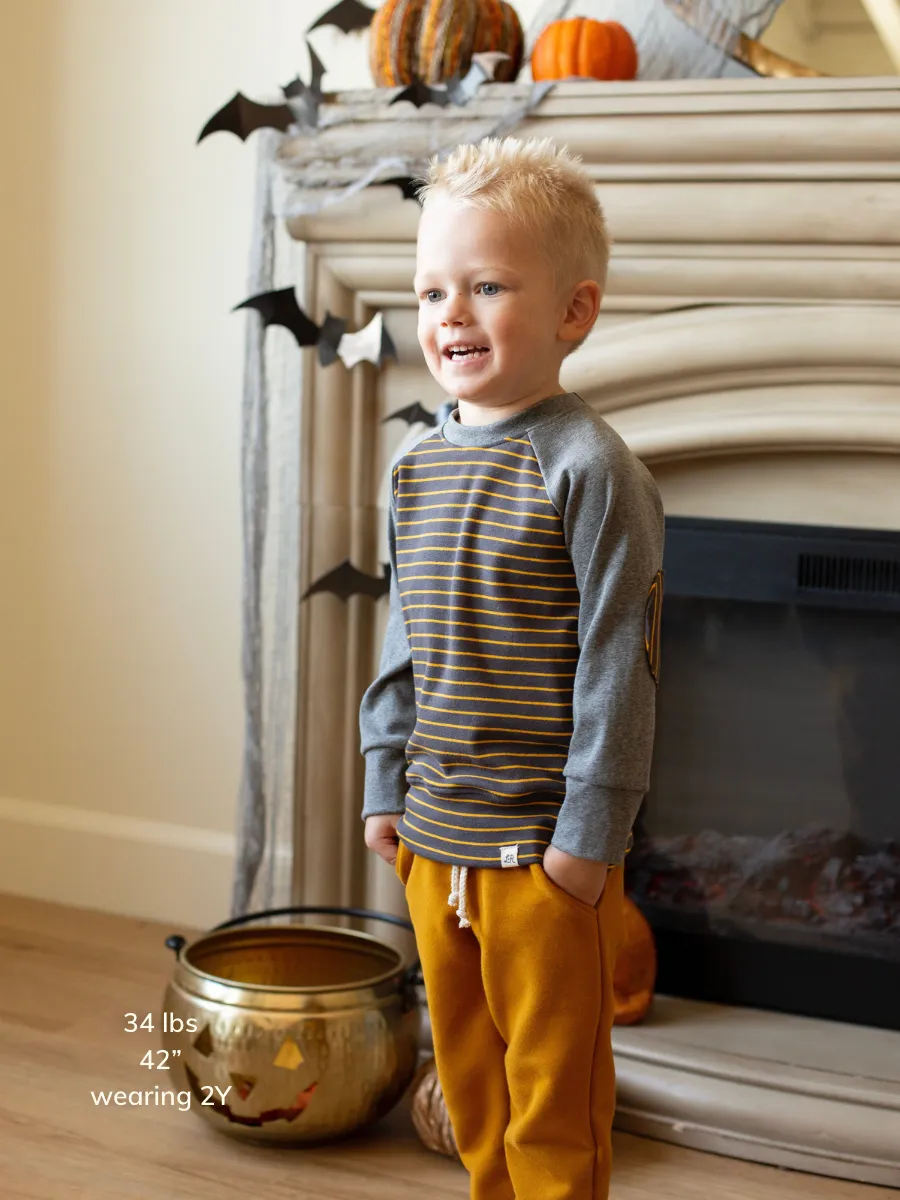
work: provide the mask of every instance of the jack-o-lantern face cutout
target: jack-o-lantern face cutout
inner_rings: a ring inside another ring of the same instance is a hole
[[[294,1038],[287,1036],[284,1040],[273,1062],[273,1066],[289,1070],[296,1070],[305,1060],[302,1051]]]
[[[213,1044],[211,1034],[207,1023],[198,1033],[192,1044],[195,1050],[204,1057],[209,1057],[213,1051]]]
[[[234,1113],[231,1106],[211,1096],[209,1088],[202,1088],[197,1077],[191,1069],[185,1066],[186,1073],[191,1092],[197,1100],[213,1110],[217,1114],[236,1124],[251,1127],[260,1127],[279,1120],[292,1122],[306,1110],[314,1093],[318,1086],[318,1081],[314,1082],[303,1091],[297,1094],[296,1101],[292,1106],[266,1110],[257,1115],[252,1116]]]
[[[232,1072],[229,1075],[232,1085],[239,1096],[241,1100],[246,1100],[250,1095],[257,1082],[254,1078],[236,1073]]]
[[[216,1088],[202,1085],[196,1073],[185,1062],[184,1067],[189,1087],[195,1099],[207,1109],[235,1124],[252,1127],[258,1127],[280,1120],[292,1122],[306,1110],[318,1086],[318,1079],[296,1093],[294,1101],[285,1106],[276,1107],[251,1115],[236,1113]],[[280,1071],[295,1072],[307,1061],[297,1037],[287,1033],[279,1046],[271,1065]],[[246,1101],[255,1090],[259,1081],[256,1077],[233,1072],[228,1072],[232,1087],[241,1101]],[[209,1026],[205,1024],[192,1043],[193,1048],[205,1059],[214,1059],[216,1048]]]

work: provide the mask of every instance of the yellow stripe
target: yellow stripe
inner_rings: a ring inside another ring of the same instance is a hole
[[[511,601],[516,599],[520,602],[545,606],[558,606],[569,605],[572,611],[567,615],[556,616],[525,613],[507,613],[509,617],[522,617],[537,620],[567,620],[577,618],[577,609],[571,602],[530,600],[511,597]],[[462,611],[470,613],[485,613],[496,616],[500,615],[496,609],[487,610],[447,605],[436,605],[419,602],[404,606],[404,611],[412,608],[426,607],[436,611]],[[462,592],[456,592],[452,590],[430,589],[418,589],[400,592],[401,597],[418,594],[432,595],[436,594],[486,599],[491,599],[490,594]]]
[[[523,752],[507,751],[488,752],[481,754],[469,754],[458,748],[458,739],[443,738],[421,731],[421,735],[436,741],[451,741],[455,743],[457,753],[462,754],[465,758],[478,759],[489,757],[524,758],[550,757],[560,759],[566,759],[566,752]],[[423,746],[410,740],[407,745],[433,755],[438,753],[433,747]],[[545,769],[536,766],[530,762],[523,764],[531,769]],[[481,744],[491,744],[489,741]],[[554,768],[545,768],[549,770]],[[500,741],[504,739],[496,739]]]
[[[430,824],[443,828],[458,830],[464,832],[495,832],[510,833],[537,830],[542,830],[546,831],[546,827],[541,825],[529,825],[511,826],[507,828],[501,827],[485,827],[481,829],[463,826],[451,823],[445,823],[426,816],[422,813],[416,812],[415,815],[417,819],[425,821]],[[429,836],[438,836],[431,833]]]
[[[424,618],[408,618],[407,624],[420,623],[442,624],[457,627],[468,627],[487,630],[491,629],[509,632],[522,632],[539,633],[543,635],[560,634],[575,635],[575,631],[568,628],[535,630],[532,626],[520,627],[512,627],[508,626],[457,620],[458,621],[423,617]],[[473,611],[488,612],[491,610],[472,610],[462,609],[463,612]],[[459,639],[464,640],[489,641],[486,639]],[[419,604],[407,607],[427,607]],[[556,620],[563,618],[547,618],[542,618]],[[408,611],[405,607],[402,611]]]
[[[484,865],[488,863],[496,861],[496,856],[490,858],[486,855],[475,856],[461,853],[456,853],[454,857],[463,860]],[[424,850],[431,850],[435,848],[416,841],[412,838],[407,836],[404,831],[403,841]],[[529,851],[520,856],[520,862],[522,858],[532,858],[536,861],[542,861],[542,855],[536,852]],[[529,839],[536,842],[539,839]],[[485,848],[490,848],[488,843]],[[549,845],[549,838],[546,844]],[[421,832],[417,828],[416,832]],[[429,836],[426,832],[425,836]]]
[[[500,782],[496,778],[468,775],[449,776],[445,774],[437,767],[427,761],[416,759],[415,764],[422,769],[426,768],[434,772],[443,780],[451,781],[456,778],[468,778],[475,779],[481,782],[493,783]],[[522,777],[509,781],[514,784],[526,782],[539,782],[546,783],[554,781],[545,776],[538,777]],[[445,786],[463,787],[464,785],[448,782]],[[463,763],[454,765],[465,767],[469,765]],[[538,769],[553,770],[550,768],[532,768]],[[499,793],[492,794],[503,795],[508,793]],[[547,801],[547,803],[557,803],[554,801]],[[413,776],[417,778],[425,778],[418,776]],[[561,778],[558,782],[564,782]]]
[[[578,587],[554,588],[546,586],[515,583],[506,583],[489,581],[491,588],[509,587],[521,588],[525,590],[541,590],[557,592],[567,591],[578,592]],[[404,582],[425,579],[432,579],[448,581],[448,577],[443,575],[400,575],[398,570],[398,582]],[[515,569],[484,566],[476,564],[467,564],[481,570],[502,570],[507,574],[513,573],[533,577],[533,572],[520,571]],[[454,575],[449,577],[455,581],[478,583],[486,582],[475,578]],[[443,562],[436,560],[423,560],[420,565],[432,565],[453,566],[456,564]],[[571,578],[572,576],[561,576],[560,578]]]
[[[439,678],[422,675],[421,679],[434,682],[441,682],[448,686],[467,686],[489,688],[507,691],[512,690],[528,690],[549,691],[559,695],[559,688],[543,687],[528,685],[491,684],[462,680],[458,681],[449,679],[445,680]],[[515,674],[513,671],[508,673]]]
[[[396,541],[411,540],[433,536],[458,537],[457,533],[437,531],[428,531],[412,535],[402,534],[397,536]],[[470,533],[469,538],[480,540],[488,540],[505,544],[509,544],[511,539],[506,537],[490,535],[479,533]],[[549,550],[555,550],[560,547],[538,543],[534,543],[527,541],[517,541],[513,544],[523,547],[530,547]],[[569,559],[552,559],[536,558],[532,556],[524,559],[535,563],[572,561]],[[474,547],[468,544],[460,548],[474,552],[480,552]],[[433,549],[441,549],[441,547],[423,547],[422,551],[429,551]],[[503,554],[503,557],[523,558],[523,556]]]
[[[516,757],[567,757],[563,751],[557,751],[553,753],[541,754],[537,752],[519,752],[499,751],[490,753],[509,758]],[[416,724],[419,735],[436,741],[451,742],[458,747],[461,739],[444,737],[430,734],[425,730],[417,727],[421,724],[435,725],[446,729],[451,727],[434,722],[420,721]],[[508,738],[486,739],[480,738],[472,743],[478,745],[495,744],[499,743],[505,745],[516,744],[514,739]],[[567,734],[564,740],[567,746],[572,738]],[[530,732],[532,736],[549,736]],[[465,726],[453,727],[461,731]],[[496,730],[501,733],[508,731]],[[459,753],[467,754],[464,750]],[[475,729],[480,729],[480,727],[471,727]],[[476,754],[471,757],[480,757]]]
[[[427,783],[434,783],[435,781],[423,776],[408,774],[407,778],[422,779],[423,783],[421,789],[434,799],[448,799],[447,797],[439,796],[434,793],[428,788],[423,785]],[[544,799],[538,801],[524,802],[520,805],[514,805],[510,807],[523,807],[529,804],[552,804],[557,808],[561,807],[562,801],[557,802]],[[497,792],[490,789],[478,789],[488,791],[493,795],[512,798],[528,795],[530,793],[509,793]],[[463,799],[463,803],[472,803],[496,807],[493,802]],[[470,785],[447,783],[442,786],[466,789]],[[458,812],[458,803],[453,810],[440,809],[434,806],[425,805],[432,808],[436,811],[451,812]],[[533,816],[544,816],[555,818],[556,814],[529,814]],[[545,783],[549,782],[543,777],[536,777],[536,781]],[[526,781],[517,779],[515,783]],[[423,800],[418,802],[426,804]],[[429,764],[418,764],[423,766]],[[498,819],[502,818],[498,814]]]
[[[420,449],[411,450],[403,456],[404,460],[408,458],[419,456],[425,453],[436,454],[434,453],[451,454],[465,452],[467,448],[454,446],[451,451],[445,445],[441,445],[427,451]],[[529,456],[506,450],[501,450],[490,447],[482,447],[481,449],[493,453],[506,455],[525,461],[537,462],[535,455]],[[472,465],[467,462],[454,459],[452,465]],[[491,463],[483,465],[496,465]]]
[[[530,702],[522,700],[517,702],[523,706],[554,707],[572,708],[569,701],[550,702]],[[504,702],[506,698],[493,701],[489,698],[465,696],[459,696],[452,699],[463,701],[474,701],[481,700],[485,702],[494,702],[499,703]],[[445,694],[439,691],[433,691],[422,689],[419,694],[439,697]],[[498,716],[503,715],[520,715],[518,714],[506,714],[493,713],[484,715]],[[434,709],[438,711],[447,711],[449,710]],[[449,711],[462,711],[454,709]],[[426,708],[432,708],[426,704]]]
[[[434,634],[411,632],[410,637],[426,638],[430,637],[434,639],[456,641],[469,641],[478,644],[490,644],[506,645],[510,643],[499,640],[472,638],[466,637],[454,638],[449,635]],[[555,643],[535,643],[528,644],[527,648],[567,648]],[[578,659],[569,658],[565,659],[537,659],[532,661],[555,661],[576,662]],[[461,653],[470,654],[475,652],[461,651]],[[523,661],[531,661],[526,657]],[[557,631],[544,631],[548,633]],[[511,660],[515,656],[509,656]]]
[[[448,482],[455,478],[460,479],[474,479],[481,480],[485,479],[484,474],[458,474],[453,476],[419,477],[415,483],[430,482]],[[507,479],[493,479],[488,476],[489,481],[507,486],[532,490],[545,491],[543,484],[532,485]],[[459,465],[495,465],[503,469],[509,469],[500,464],[489,464],[468,463]],[[407,490],[404,493],[404,498],[408,495],[413,496],[417,494]],[[535,475],[541,477],[539,472],[521,472]],[[427,492],[419,494],[429,495],[433,493]]]
[[[427,518],[419,521],[401,520],[397,522],[398,529],[420,525],[431,525],[436,522],[443,521],[454,521],[457,527],[484,524],[489,524],[493,526],[524,532],[535,532],[552,534],[557,531],[543,530],[527,526],[482,519],[474,519],[465,523],[458,518],[450,516],[443,518]],[[437,536],[446,536],[449,534],[442,531],[434,531]],[[509,540],[497,538],[493,540]],[[549,545],[547,548],[556,548]]]
[[[416,825],[411,823],[409,819],[409,811],[404,814],[404,824],[419,833],[439,841],[454,845],[477,846],[482,846],[487,849],[493,848],[497,850],[508,843],[501,841],[496,843],[486,842],[471,841],[464,839],[447,838],[430,832],[420,828]],[[546,831],[549,835],[552,831]],[[527,839],[530,841],[537,839]]]
[[[519,475],[523,474],[530,475],[543,479],[542,473],[498,462],[481,460],[465,460],[455,460],[447,465],[453,468],[464,466],[478,466],[491,467],[497,470],[508,470]],[[411,472],[421,469],[429,469],[444,465],[432,462],[428,464],[412,464],[408,467]],[[415,477],[409,482],[414,483],[429,481],[433,481],[432,477]],[[453,477],[462,478],[484,478],[484,473],[474,476],[456,475]],[[507,483],[507,479],[494,479],[495,482]],[[437,477],[446,480],[447,476]],[[412,453],[403,457],[412,457]],[[524,486],[538,486],[536,485],[520,485]],[[513,457],[522,457],[517,455]]]
[[[452,800],[445,796],[438,796],[424,785],[414,784],[410,794],[416,790],[424,792],[434,800],[442,800],[453,805],[451,809],[443,809],[413,796],[416,803],[424,805],[435,812],[445,812],[449,814],[460,811],[459,804],[478,804],[480,808],[493,809],[490,815],[500,820],[507,820],[496,811],[497,803],[492,800],[472,800],[464,798],[457,800]],[[524,800],[519,804],[504,804],[502,808],[519,809],[534,808],[534,804],[548,804],[554,809],[560,809],[563,805],[563,800],[550,800],[542,797],[538,800]],[[556,817],[556,812],[546,812],[542,814],[535,812],[530,812],[525,816],[539,816]],[[504,796],[505,792],[492,792],[493,796]],[[510,820],[521,820],[521,816],[508,818]]]
[[[410,498],[422,498],[440,495],[469,495],[478,493],[512,502],[529,503],[541,503],[553,507],[552,502],[548,497],[515,497],[493,492],[481,487],[457,488],[443,489],[429,489],[419,492],[409,491]],[[494,481],[510,487],[510,481],[504,480],[496,480]],[[452,477],[442,478],[443,482],[452,482]],[[477,476],[467,476],[467,478],[481,478]],[[554,510],[554,515],[558,520],[558,515]],[[397,506],[404,509],[408,506]],[[536,485],[520,485],[531,487]]]
[[[464,725],[457,725],[447,722],[435,722],[420,718],[416,724],[421,724],[433,726],[447,730],[469,730],[481,732],[494,732],[512,734],[520,734],[535,737],[541,736],[567,738],[571,737],[571,730],[542,731],[496,727]],[[476,714],[471,715],[495,716],[519,715],[517,714]],[[550,718],[531,718],[537,720],[541,720]],[[439,709],[434,711],[443,711]]]
[[[401,606],[404,613],[419,609],[438,611],[448,611],[463,615],[483,614],[510,619],[529,619],[533,621],[551,621],[562,620],[572,622],[577,621],[577,615],[573,614],[569,617],[557,615],[546,615],[526,613],[499,613],[495,610],[474,609],[467,606],[433,605],[421,602]],[[544,634],[566,634],[577,637],[577,630],[570,627],[559,629],[536,628],[532,626],[524,627],[514,627],[481,623],[446,620],[429,617],[416,618],[409,617],[407,624],[428,622],[436,624],[454,625],[486,629],[502,629],[511,632],[528,632]]]
[[[570,558],[543,558],[531,556],[522,556],[490,549],[482,549],[472,545],[467,545],[459,548],[466,552],[476,554],[488,554],[495,558],[501,557],[543,565],[554,563],[571,563]],[[447,551],[450,547],[434,546],[416,548],[399,548],[397,553],[415,555],[426,552],[436,552]],[[575,578],[574,573],[567,573],[559,578]],[[420,533],[420,535],[408,535],[409,538],[428,536]],[[507,539],[487,539],[491,540],[504,541]],[[479,569],[477,564],[462,564],[474,566]],[[527,574],[534,574],[534,572],[520,572]],[[448,563],[439,565],[454,565]],[[499,569],[497,568],[483,568],[487,569]]]
[[[526,512],[522,510],[508,510],[493,506],[478,504],[459,504],[442,502],[434,505],[408,505],[398,506],[398,512],[408,511],[413,512],[427,511],[433,509],[439,509],[444,510],[451,507],[470,509],[477,509],[486,511],[497,512],[509,515],[526,515],[538,519],[543,519],[553,521],[559,521],[557,513],[545,515]],[[435,494],[429,492],[428,495]],[[505,499],[509,497],[499,497]]]
[[[460,710],[456,708],[449,710],[438,706],[434,706],[422,703],[417,705],[417,709],[439,713],[449,716],[467,715],[491,718],[515,718],[524,715],[517,711],[507,713],[501,712],[485,712],[477,710]],[[528,718],[537,721],[558,721],[566,719],[558,716],[554,717],[535,716]],[[457,727],[450,723],[446,723],[444,728],[451,729]],[[536,734],[541,735],[539,731],[535,731]]]
[[[567,658],[563,659],[551,658],[532,658],[524,656],[503,656],[495,654],[479,654],[473,651],[460,651],[467,656],[498,661],[555,662],[572,662],[577,660]],[[532,676],[562,678],[574,678],[578,672],[566,673],[558,672],[509,672],[491,667],[490,674],[520,674],[524,676]],[[453,663],[448,665],[449,669],[458,670],[481,670],[482,668],[464,666]],[[452,655],[452,651],[447,650],[442,652]],[[436,652],[440,652],[441,648],[435,647]]]

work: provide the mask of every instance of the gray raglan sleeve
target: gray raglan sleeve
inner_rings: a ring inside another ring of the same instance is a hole
[[[580,651],[573,691],[573,731],[565,771],[566,793],[551,844],[576,856],[612,864],[623,861],[630,831],[649,783],[655,724],[656,688],[645,641],[645,616],[651,586],[662,568],[664,521],[662,503],[653,477],[616,433],[589,426],[583,438],[563,420],[532,431],[532,438],[550,498],[561,517],[580,595],[578,638]]]
[[[365,778],[362,817],[405,811],[406,781],[406,746],[416,723],[415,693],[410,650],[406,633],[397,578],[396,541],[396,513],[394,491],[392,486],[388,530],[388,544],[391,572],[388,621],[378,675],[366,691],[361,702],[359,717],[362,753],[365,757]]]

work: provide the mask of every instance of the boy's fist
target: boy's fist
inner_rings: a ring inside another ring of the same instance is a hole
[[[367,818],[365,824],[365,845],[393,866],[396,859],[398,847],[397,827],[403,814],[397,813],[375,815]]]
[[[577,857],[559,849],[551,844],[546,848],[543,858],[543,868],[545,873],[557,887],[592,907],[596,907],[604,890],[608,869],[608,865]]]

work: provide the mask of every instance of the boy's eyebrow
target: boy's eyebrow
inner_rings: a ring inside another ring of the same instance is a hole
[[[504,264],[490,264],[488,265],[476,267],[471,269],[470,274],[479,274],[492,271],[508,275],[520,279],[520,274],[511,267]],[[432,276],[431,272],[425,271],[421,278],[418,276],[414,277],[413,284],[414,289],[424,285]]]

